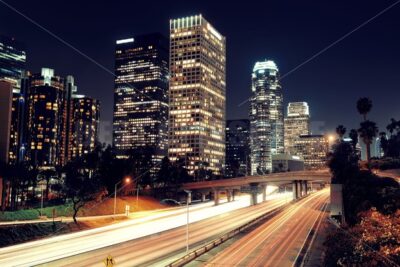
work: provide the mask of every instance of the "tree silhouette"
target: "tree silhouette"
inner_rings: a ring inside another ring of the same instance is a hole
[[[357,109],[359,113],[363,116],[364,121],[366,121],[367,115],[371,110],[372,108],[372,102],[369,98],[365,97],[361,97],[357,102]]]
[[[362,139],[366,146],[367,156],[367,162],[370,163],[371,152],[370,151],[370,144],[371,146],[373,140],[377,135],[379,131],[377,125],[376,127],[376,123],[368,120],[367,120],[360,123],[360,127],[358,130],[361,139]]]
[[[340,141],[344,140],[343,139],[343,135],[344,136],[346,132],[346,128],[342,125],[338,125],[336,129],[336,132],[339,137]]]
[[[357,130],[353,129],[351,129],[349,133],[349,137],[351,138],[351,142],[354,152],[356,149],[356,147],[358,143],[358,134]]]

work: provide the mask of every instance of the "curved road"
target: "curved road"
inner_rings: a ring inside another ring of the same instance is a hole
[[[42,264],[44,266],[104,266],[103,260],[109,255],[113,257],[118,266],[140,266],[154,264],[161,260],[183,252],[186,245],[185,240],[186,208],[157,213],[146,217],[86,231],[26,243],[0,249],[0,266],[34,266]],[[249,196],[242,196],[236,201],[215,206],[211,202],[192,206],[190,210],[190,246],[196,246],[238,226],[274,208],[284,204],[288,200],[279,196],[270,196],[270,200],[258,205],[249,207]],[[291,197],[291,193],[287,193],[285,197]]]
[[[329,189],[324,189],[300,201],[286,209],[282,212],[231,245],[216,255],[207,262],[204,266],[283,266],[293,266],[307,236],[309,231],[317,221],[321,219],[321,211],[323,213],[329,200]]]

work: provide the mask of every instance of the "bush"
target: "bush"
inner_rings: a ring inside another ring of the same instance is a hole
[[[38,219],[40,214],[36,209],[29,209],[29,210],[9,211],[1,212],[0,215],[0,221],[6,221],[25,220],[29,220]]]
[[[26,220],[31,220],[38,219],[40,215],[40,208],[35,208],[37,209],[30,209],[15,211],[10,211],[0,212],[0,221],[12,221],[19,220],[17,221]],[[55,209],[55,215],[56,217],[63,216],[68,217],[72,216],[73,212],[71,205],[59,205],[57,206],[47,207],[43,208],[43,216],[47,216],[48,218],[52,218],[53,214],[53,209]]]

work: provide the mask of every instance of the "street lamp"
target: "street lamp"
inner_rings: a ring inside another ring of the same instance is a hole
[[[189,201],[191,198],[191,191],[189,190],[184,190],[187,194],[187,199],[186,203],[187,209],[187,216],[186,233],[186,253],[188,253],[189,247]]]
[[[116,213],[116,205],[117,197],[116,199],[117,195],[117,186],[123,181],[125,181],[126,184],[129,184],[131,180],[130,177],[126,177],[125,179],[120,181],[115,184],[114,197],[114,216]]]

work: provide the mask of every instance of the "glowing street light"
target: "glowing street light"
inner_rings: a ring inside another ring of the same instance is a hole
[[[116,199],[117,195],[117,188],[118,184],[119,184],[123,181],[127,184],[129,184],[131,182],[131,178],[130,177],[126,177],[124,180],[120,181],[115,184],[114,197],[114,216],[116,213],[116,205],[117,197]]]

